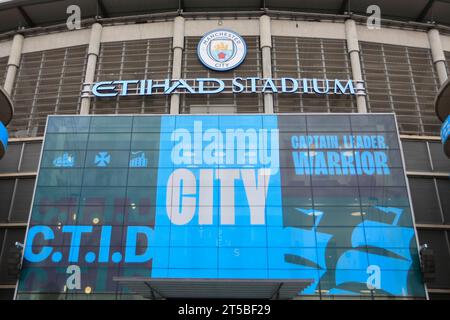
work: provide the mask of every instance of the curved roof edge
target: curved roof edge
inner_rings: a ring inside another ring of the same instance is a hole
[[[35,28],[65,23],[71,13],[67,13],[69,6],[76,5],[81,9],[81,15],[82,19],[123,17],[137,15],[174,12],[183,13],[202,13],[217,12],[225,15],[231,12],[255,12],[278,11],[305,13],[337,15],[353,14],[362,15],[366,17],[370,15],[369,6],[376,5],[380,8],[382,19],[411,23],[430,23],[450,27],[450,0],[372,0],[368,1],[362,0],[301,0],[228,0],[227,2],[203,0],[154,0],[150,1],[134,0],[121,1],[111,0],[12,0],[0,2],[0,33],[18,30],[22,28]]]
[[[0,86],[0,121],[6,126],[8,125],[12,118],[13,114],[13,104],[11,99],[4,89]]]

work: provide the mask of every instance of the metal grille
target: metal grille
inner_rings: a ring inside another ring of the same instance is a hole
[[[238,77],[262,77],[261,53],[259,47],[259,38],[254,36],[243,37],[247,45],[247,55],[243,63],[236,69],[224,72],[219,72],[211,70],[202,65],[197,56],[197,45],[200,39],[199,37],[185,37],[185,48],[183,55],[182,78],[192,79],[199,78],[209,78],[228,79]],[[221,94],[208,95],[182,94],[180,101],[180,113],[258,113],[263,112],[263,100],[262,95],[246,93],[237,94],[229,93],[219,93]]]
[[[12,136],[21,137],[43,135],[47,115],[56,114],[77,114],[79,107],[81,86],[85,70],[87,46],[74,47],[44,51],[23,54],[17,76],[14,91],[12,96],[15,110],[13,118],[9,127]]]
[[[435,114],[434,105],[434,98],[439,86],[432,62],[431,51],[427,49],[361,42],[360,44],[363,75],[366,82],[368,97],[368,112],[395,112],[398,120],[400,132],[406,134],[433,135],[439,135],[441,123]]]
[[[272,58],[273,76],[279,78],[283,77],[302,78],[335,79],[351,79],[351,69],[347,53],[346,44],[344,40],[321,39],[313,39],[290,37],[273,37]],[[327,95],[319,96],[312,94],[291,93],[289,94],[275,95],[274,104],[274,110],[279,113],[294,112],[356,112],[356,104],[353,97],[342,95]]]
[[[172,64],[171,38],[162,38],[160,39],[155,39],[120,42],[104,43],[101,45],[100,54],[97,66],[96,81],[130,80],[163,79],[169,78],[171,74]],[[169,112],[169,97],[164,95],[146,96],[139,96],[135,95],[133,96],[93,99],[91,109],[91,113],[96,114],[137,114],[141,113],[146,114],[150,113],[165,114]]]
[[[9,57],[3,57],[1,58],[0,59],[0,86],[4,87],[4,81],[6,77],[7,68],[8,58]]]

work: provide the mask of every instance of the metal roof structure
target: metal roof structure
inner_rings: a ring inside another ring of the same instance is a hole
[[[381,9],[382,18],[407,22],[432,22],[450,27],[450,0],[301,0],[237,0],[219,1],[197,0],[129,0],[125,1],[111,0],[0,0],[0,33],[4,33],[22,28],[31,28],[47,26],[65,23],[68,17],[67,8],[71,5],[78,5],[81,9],[82,18],[86,19],[98,17],[109,18],[157,13],[182,12],[186,13],[193,12],[220,12],[273,10],[340,15],[351,12],[358,15],[366,15],[367,8],[371,5],[378,5]]]
[[[112,280],[117,282],[122,288],[126,288],[130,290],[134,293],[148,299],[173,299],[182,297],[185,298],[215,298],[250,299],[279,299],[283,300],[295,298],[301,292],[313,283],[314,279],[301,279],[297,280],[287,279],[257,280],[259,279],[200,279],[168,278],[162,279],[143,277],[114,277]]]

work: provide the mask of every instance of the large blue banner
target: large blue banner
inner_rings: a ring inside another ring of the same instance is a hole
[[[119,277],[229,279],[304,279],[311,283],[300,295],[383,296],[424,297],[425,293],[421,279],[416,238],[394,115],[231,115],[50,117],[48,125],[25,250],[24,267],[18,289],[18,298],[33,298],[44,294],[69,296],[96,294],[119,298],[132,294],[133,290],[118,284]]]

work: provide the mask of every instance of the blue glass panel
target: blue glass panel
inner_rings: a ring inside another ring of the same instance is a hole
[[[130,146],[131,134],[129,133],[91,133],[89,136],[88,149],[93,150],[97,150],[101,149],[103,151],[108,152],[112,150],[129,150]]]
[[[92,118],[90,127],[90,131],[94,133],[101,132],[105,133],[112,132],[130,132],[132,127],[132,122],[133,118],[130,116],[97,116]]]
[[[70,150],[82,150],[86,149],[88,134],[82,133],[67,133],[65,134],[55,133],[53,134],[47,134],[45,138],[44,150],[59,150],[63,151]]]
[[[38,186],[80,186],[82,181],[83,169],[41,169],[38,180]]]
[[[91,122],[91,117],[73,116],[49,116],[48,119],[47,129],[47,134],[50,133],[85,133],[89,132],[90,120]]]
[[[180,268],[195,269],[216,269],[218,263],[217,248],[196,248],[174,247],[170,248],[169,264],[169,268],[173,268],[176,269]]]
[[[219,268],[222,269],[267,269],[268,262],[267,259],[267,253],[266,248],[235,247],[233,248],[219,248]]]

